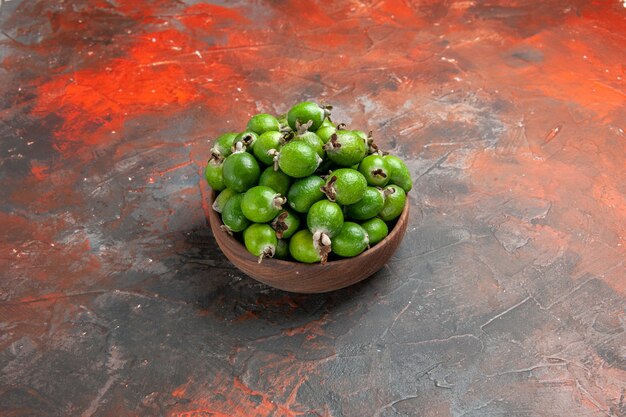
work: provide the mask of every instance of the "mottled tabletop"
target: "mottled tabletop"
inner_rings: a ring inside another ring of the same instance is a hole
[[[266,416],[619,417],[626,415],[626,4],[622,1],[374,1],[302,2],[291,0],[203,3],[193,1],[103,0],[2,0],[0,8],[0,416],[165,416],[188,417]],[[274,290],[240,273],[223,257],[207,225],[209,189],[202,175],[212,139],[224,131],[243,130],[250,115],[258,112],[281,113],[302,99],[334,104],[334,120],[372,133],[382,148],[404,157],[414,178],[409,227],[401,247],[381,271],[358,285],[327,294],[299,295]]]

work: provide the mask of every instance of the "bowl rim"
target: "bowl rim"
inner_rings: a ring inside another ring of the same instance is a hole
[[[367,249],[357,256],[329,261],[324,264],[319,262],[311,263],[283,260],[272,258],[267,258],[261,261],[267,265],[297,266],[299,268],[306,268],[312,270],[321,268],[326,269],[335,266],[351,263],[366,256],[372,256],[384,249],[386,243],[392,240],[400,233],[404,234],[408,225],[407,219],[410,211],[410,202],[407,196],[402,213],[394,220],[395,222],[393,227],[386,237],[371,248]],[[221,231],[224,235],[223,238],[242,247],[242,252],[237,256],[243,259],[256,262],[258,261],[257,257],[249,253],[244,244],[228,233]],[[214,210],[212,206],[217,194],[215,190],[211,189],[209,201],[209,221],[210,227],[214,221],[216,225],[223,225],[220,217],[220,213]],[[405,223],[405,228],[397,227],[400,223]],[[215,234],[213,227],[211,228]]]

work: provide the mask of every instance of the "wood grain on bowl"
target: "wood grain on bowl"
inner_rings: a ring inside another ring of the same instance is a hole
[[[209,218],[210,226],[218,245],[226,257],[239,269],[251,277],[270,286],[283,290],[298,293],[321,293],[335,290],[352,285],[370,276],[382,268],[398,247],[403,238],[408,224],[409,208],[409,200],[407,199],[403,212],[386,238],[370,249],[355,257],[332,261],[323,265],[318,263],[310,264],[272,259],[266,259],[259,264],[258,259],[247,251],[243,244],[220,228],[222,224],[219,213],[210,209]],[[211,192],[209,205],[211,206],[215,197],[215,193]]]

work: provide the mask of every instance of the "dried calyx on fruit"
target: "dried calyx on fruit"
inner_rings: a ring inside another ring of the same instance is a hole
[[[321,200],[312,205],[307,215],[307,225],[313,236],[314,246],[320,256],[322,263],[325,263],[330,252],[332,243],[331,238],[339,233],[344,222],[343,210],[337,203],[326,200]]]
[[[261,113],[250,117],[243,132],[223,134],[214,141],[204,173],[208,183],[217,194],[212,208],[221,215],[223,229],[244,243],[248,251],[260,260],[270,257],[274,257],[308,263],[325,262],[338,257],[351,257],[382,241],[405,208],[406,194],[413,186],[409,169],[401,159],[382,151],[374,141],[372,131],[354,129],[342,123],[336,124],[330,118],[331,106],[319,105],[313,102],[303,102],[295,105],[286,113],[277,117],[267,113]]]

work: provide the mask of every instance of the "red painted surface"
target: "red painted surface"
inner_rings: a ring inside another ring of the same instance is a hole
[[[626,283],[626,116],[625,60],[626,10],[621,1],[529,2],[296,2],[244,2],[222,5],[163,1],[57,2],[12,0],[0,5],[0,275],[0,414],[110,416],[137,415],[198,416],[476,416],[480,415],[619,416],[626,414],[624,351]],[[415,180],[412,224],[402,247],[384,271],[360,286],[329,295],[301,296],[270,290],[241,275],[220,255],[206,227],[207,190],[201,173],[213,138],[223,131],[242,130],[249,115],[258,112],[281,113],[304,98],[334,104],[334,119],[373,132],[380,145],[405,157]]]

